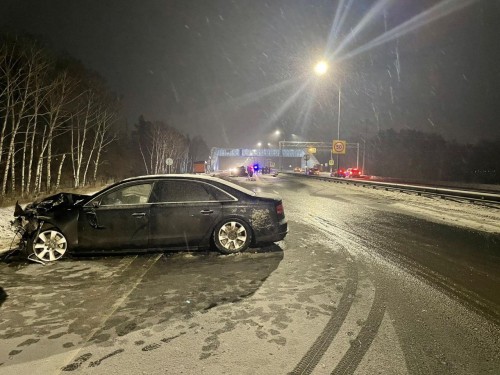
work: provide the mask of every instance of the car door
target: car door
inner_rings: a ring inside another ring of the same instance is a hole
[[[179,179],[165,179],[157,182],[152,200],[150,222],[150,247],[162,247],[167,246],[189,248],[198,246],[203,239],[207,239],[211,235],[210,231],[220,217],[222,210],[222,204],[210,191],[210,186],[203,182],[195,180]]]
[[[149,199],[154,182],[124,184],[105,192],[86,204],[79,219],[79,247],[85,249],[105,250],[110,249],[131,249],[144,248],[148,246],[150,211]]]

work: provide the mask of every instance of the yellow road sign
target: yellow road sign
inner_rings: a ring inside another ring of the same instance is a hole
[[[346,141],[340,140],[333,140],[333,144],[332,153],[335,154],[345,154],[346,152]]]
[[[316,148],[314,147],[309,147],[308,149],[308,153],[312,154],[316,153]]]

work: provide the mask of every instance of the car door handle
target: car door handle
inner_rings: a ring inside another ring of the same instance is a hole
[[[134,213],[131,215],[137,218],[142,218],[146,216],[146,213]]]
[[[199,212],[204,215],[209,215],[213,213],[215,211],[211,210],[203,210]]]

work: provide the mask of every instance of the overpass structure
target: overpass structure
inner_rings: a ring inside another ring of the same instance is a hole
[[[295,167],[300,167],[311,166],[318,164],[318,160],[312,154],[306,166],[306,161],[304,157],[307,153],[307,147],[297,148],[288,147],[286,148],[258,148],[254,149],[238,148],[219,148],[215,147],[211,149],[210,160],[210,170],[215,171],[225,169],[239,165],[248,165],[257,163],[262,166],[268,166],[283,169],[284,165]]]
[[[225,169],[239,165],[248,165],[257,163],[263,166],[268,166],[278,168],[281,170],[296,167],[311,167],[320,163],[314,154],[317,151],[332,151],[332,142],[314,142],[292,141],[279,141],[279,148],[258,148],[254,149],[238,148],[212,148],[210,158],[210,170],[213,171]],[[347,143],[347,149],[356,148],[357,152],[356,165],[359,166],[359,143]],[[332,159],[332,153],[329,158]]]

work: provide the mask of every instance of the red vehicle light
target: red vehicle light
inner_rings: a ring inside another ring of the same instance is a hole
[[[276,205],[276,211],[277,215],[284,215],[284,208],[282,203],[280,203]]]

